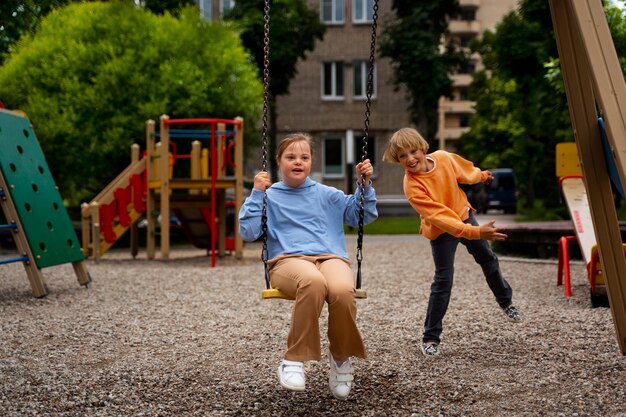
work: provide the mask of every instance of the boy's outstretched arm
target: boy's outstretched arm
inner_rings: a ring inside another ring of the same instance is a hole
[[[494,227],[495,220],[491,220],[486,223],[479,226],[480,230],[480,239],[499,241],[505,240],[508,236],[504,233],[500,233],[505,229],[501,228]]]

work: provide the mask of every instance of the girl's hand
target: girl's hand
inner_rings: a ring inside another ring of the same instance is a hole
[[[496,220],[492,220],[480,226],[480,237],[481,239],[497,241],[501,241],[505,240],[508,236],[504,233],[500,233],[505,229],[501,228],[496,228],[494,225]]]
[[[266,171],[260,171],[254,178],[253,188],[257,190],[262,191],[264,192],[271,184],[269,173]]]
[[[360,185],[361,181],[361,176],[365,177],[364,178],[365,184],[369,184],[371,176],[373,175],[373,167],[371,164],[369,158],[356,165],[356,170],[358,182]]]

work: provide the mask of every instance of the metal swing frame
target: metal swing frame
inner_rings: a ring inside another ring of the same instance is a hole
[[[267,172],[268,143],[267,139],[268,125],[269,55],[269,42],[270,0],[265,0],[264,7],[264,66],[263,75],[264,97],[262,125],[263,124],[262,170]],[[366,90],[364,132],[361,162],[367,159],[367,149],[368,145],[371,102],[371,98],[373,90],[373,76],[375,56],[378,9],[378,0],[374,0],[373,5],[371,43]],[[271,287],[269,275],[267,244],[267,194],[264,192],[262,207],[262,231],[263,241],[262,258],[264,265],[264,273],[266,288],[261,293],[261,299],[278,299],[293,300],[295,299],[275,288]],[[362,174],[359,182],[360,200],[357,242],[357,270],[355,284],[356,298],[361,299],[367,298],[367,291],[361,288],[362,280],[361,268],[362,258],[364,215],[364,178]]]

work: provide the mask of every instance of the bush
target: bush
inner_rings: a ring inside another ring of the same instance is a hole
[[[168,14],[157,16],[134,6],[129,2],[74,3],[55,11],[42,20],[41,25],[34,35],[24,37],[0,70],[0,100],[9,108],[24,110],[28,115],[61,192],[72,206],[92,198],[129,163],[130,145],[135,142],[143,145],[145,141],[145,121],[167,113],[172,117],[216,117],[223,118],[244,117],[248,128],[256,126],[262,103],[262,88],[255,68],[234,30],[226,24],[202,21],[196,8],[186,8],[177,19]]]

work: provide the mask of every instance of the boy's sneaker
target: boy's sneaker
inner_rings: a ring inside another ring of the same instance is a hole
[[[277,372],[280,385],[287,389],[294,391],[305,391],[305,382],[304,363],[295,361],[283,360],[279,366]]]
[[[435,342],[422,342],[420,345],[423,355],[428,358],[433,358],[439,356],[441,352],[439,348],[439,343]]]
[[[338,366],[331,354],[329,354],[330,369],[329,380],[329,388],[334,397],[342,400],[347,398],[350,392],[352,386],[354,369],[351,362],[350,357],[339,366]]]
[[[513,322],[521,322],[522,320],[521,314],[517,308],[511,305],[505,308],[502,308],[508,319]]]

